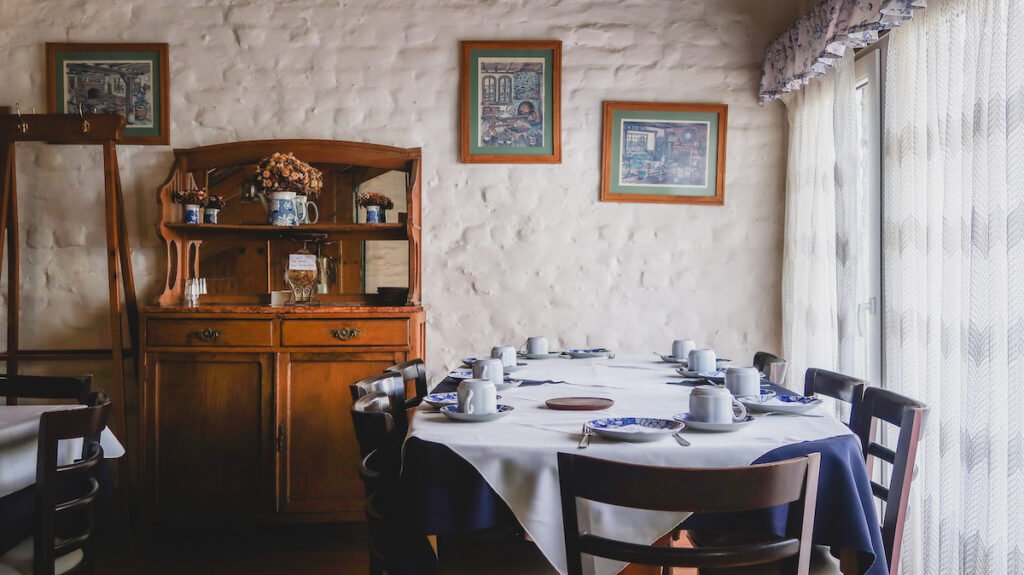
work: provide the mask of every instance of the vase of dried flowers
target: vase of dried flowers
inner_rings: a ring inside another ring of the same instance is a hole
[[[218,220],[219,212],[223,207],[225,203],[224,198],[221,196],[208,195],[206,203],[203,212],[203,223],[210,224],[217,224]]]
[[[311,198],[318,196],[323,184],[321,172],[307,163],[297,159],[292,153],[274,153],[273,155],[260,161],[254,176],[254,182],[261,191],[261,198],[268,213],[268,224],[280,226],[295,226],[300,223],[295,199],[298,194]]]
[[[392,200],[385,195],[377,192],[364,192],[357,195],[357,205],[366,209],[366,223],[386,223],[386,211],[394,208],[394,204]]]
[[[179,190],[172,193],[172,199],[183,206],[182,218],[182,222],[189,224],[198,224],[202,222],[201,210],[207,201],[207,195],[204,190],[196,188],[191,188],[184,190]]]

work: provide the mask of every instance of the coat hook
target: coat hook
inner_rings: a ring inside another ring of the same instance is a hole
[[[79,103],[79,114],[82,121],[82,131],[84,135],[89,132],[91,127],[89,122],[84,117],[83,109],[81,103]]]
[[[28,124],[24,120],[21,114],[20,109],[20,103],[16,103],[16,112],[19,119],[17,124],[17,128],[22,134],[26,134],[28,132],[29,128]]]

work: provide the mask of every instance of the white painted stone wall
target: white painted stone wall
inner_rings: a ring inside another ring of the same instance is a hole
[[[674,337],[691,337],[730,357],[749,358],[755,350],[780,348],[780,290],[786,119],[780,105],[758,108],[756,94],[764,46],[799,15],[795,0],[121,0],[0,0],[0,103],[45,109],[44,42],[170,42],[172,146],[185,147],[259,138],[331,138],[424,148],[424,300],[428,307],[428,360],[434,373],[496,343],[520,344],[528,335],[547,334],[560,346],[602,345],[625,351],[666,350]],[[18,148],[22,223],[23,347],[106,345],[106,305],[100,158],[97,151],[24,145]],[[599,203],[601,102],[608,99],[727,103],[730,107],[725,207]],[[458,41],[464,39],[539,39],[563,40],[563,164],[546,166],[468,165],[458,163]],[[144,302],[155,297],[164,265],[155,230],[155,190],[172,164],[170,147],[120,147],[137,284]],[[61,366],[47,368],[103,372],[102,366]]]

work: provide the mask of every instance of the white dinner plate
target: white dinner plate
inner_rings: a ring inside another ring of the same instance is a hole
[[[469,422],[484,422],[493,421],[505,417],[514,411],[514,406],[498,404],[498,411],[494,413],[478,414],[469,414],[460,412],[457,405],[446,405],[439,410],[448,418],[456,421]]]
[[[729,432],[741,429],[754,421],[753,417],[748,415],[742,420],[738,422],[722,423],[713,423],[690,420],[690,413],[681,413],[673,416],[673,420],[684,423],[687,429],[715,432]]]
[[[630,442],[650,442],[657,441],[674,434],[682,428],[682,423],[673,420],[653,418],[633,417],[624,417],[622,418],[605,418],[589,421],[586,425],[598,435],[612,440]]]

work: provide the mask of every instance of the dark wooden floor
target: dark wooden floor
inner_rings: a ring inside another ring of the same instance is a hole
[[[97,550],[96,575],[235,575],[293,574],[314,575],[364,574],[368,572],[367,536],[365,524],[332,524],[328,525],[297,525],[273,526],[245,529],[191,531],[187,529],[158,532],[154,538],[157,542],[147,548],[134,551],[107,548]]]

